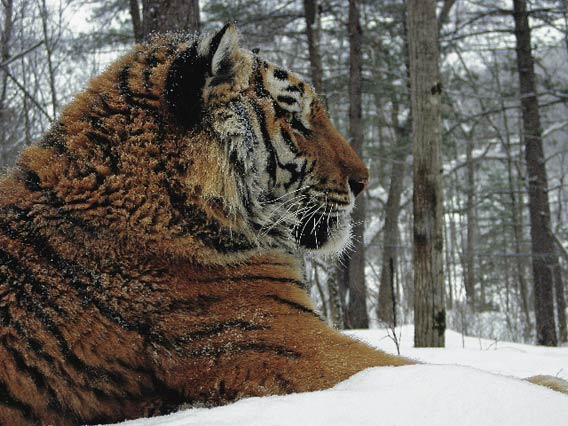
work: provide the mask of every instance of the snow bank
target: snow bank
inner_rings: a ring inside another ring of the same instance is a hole
[[[136,420],[122,423],[123,426],[351,426],[537,426],[568,426],[568,396],[510,377],[498,375],[467,366],[449,365],[419,365],[405,367],[368,369],[325,391],[274,397],[244,399],[228,406],[211,409],[192,409],[157,418]],[[543,373],[568,377],[568,348],[546,348],[461,337],[458,333],[447,332],[447,349],[415,349],[411,347],[412,327],[403,327],[402,332],[402,354],[431,363],[446,362],[473,366],[508,375],[521,376]],[[367,330],[348,333],[384,350],[393,352],[395,346],[383,330]]]

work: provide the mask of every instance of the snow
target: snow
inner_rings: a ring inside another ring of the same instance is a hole
[[[548,348],[466,337],[452,331],[446,331],[446,349],[412,348],[413,331],[411,326],[399,328],[402,354],[429,364],[401,367],[388,367],[368,369],[325,391],[270,397],[245,399],[227,406],[210,409],[201,408],[182,411],[168,416],[124,422],[123,426],[294,426],[418,426],[509,426],[568,426],[568,396],[518,379],[537,374],[548,374],[568,379],[568,347]],[[397,349],[385,330],[360,330],[345,333],[393,354]]]

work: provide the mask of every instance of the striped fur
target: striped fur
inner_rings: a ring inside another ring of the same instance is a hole
[[[23,152],[18,167],[0,181],[0,425],[56,424],[61,425],[96,424],[167,413],[187,404],[219,405],[245,396],[278,394],[327,388],[368,366],[403,365],[412,361],[383,354],[338,334],[321,321],[306,294],[297,256],[305,252],[340,253],[350,237],[349,217],[355,195],[362,190],[368,177],[366,168],[330,123],[312,88],[293,75],[238,47],[237,29],[229,25],[210,37],[162,36],[137,47],[100,76],[64,110],[59,120],[41,141]]]

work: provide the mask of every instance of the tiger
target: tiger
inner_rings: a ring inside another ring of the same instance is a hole
[[[179,34],[158,35],[136,47],[97,77],[64,110],[43,138],[22,152],[17,166],[0,179],[0,423],[6,425],[75,425],[108,423],[169,413],[188,406],[218,406],[245,397],[285,394],[326,389],[369,367],[410,365],[416,361],[378,351],[327,326],[307,294],[301,259],[305,255],[335,256],[344,252],[352,235],[350,217],[356,197],[368,186],[368,168],[331,123],[323,103],[309,84],[292,72],[262,59],[258,53],[240,47],[238,28],[230,23],[217,32],[207,35]],[[568,388],[560,379],[544,377],[528,379],[565,392]]]

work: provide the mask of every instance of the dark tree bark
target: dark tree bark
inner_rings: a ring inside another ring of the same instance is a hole
[[[142,0],[143,10],[143,21],[142,25],[143,36],[147,37],[154,32],[181,31],[192,32],[200,30],[200,19],[199,0]]]
[[[467,186],[466,211],[467,225],[466,236],[464,285],[466,293],[466,301],[469,308],[474,311],[475,309],[475,258],[474,254],[475,248],[476,221],[474,208],[475,204],[475,166],[473,156],[474,141],[472,132],[466,135],[467,141],[466,153],[467,169]]]
[[[365,263],[365,249],[363,240],[366,202],[365,195],[361,194],[357,199],[352,219],[354,224],[353,231],[353,251],[351,257],[346,261],[345,276],[349,291],[349,298],[345,315],[345,322],[346,328],[368,328],[369,324],[366,302]],[[349,137],[352,146],[359,156],[363,156],[362,98],[361,92],[362,88],[362,59],[361,50],[362,32],[359,15],[360,0],[349,0],[349,19],[348,28],[350,47],[350,70],[349,87],[350,97],[349,120]]]
[[[134,37],[136,43],[142,42],[144,38],[144,34],[142,26],[142,22],[140,14],[140,9],[138,0],[129,0],[129,7],[133,28]]]
[[[531,37],[526,2],[525,0],[513,0],[518,74],[519,74],[521,107],[522,113],[523,130],[529,187],[529,211],[531,227],[531,241],[537,339],[538,344],[549,346],[556,346],[558,342],[556,332],[553,295],[554,277],[554,270],[558,265],[558,258],[554,244],[550,223],[550,210],[548,196],[547,177],[542,138],[542,131],[539,111],[534,68],[534,61],[531,48]]]
[[[439,67],[438,32],[435,0],[409,0],[407,4],[407,26],[408,30],[411,97],[413,128],[414,183],[413,204],[414,223],[413,232],[414,276],[415,292],[414,299],[415,347],[444,347],[445,322],[443,260],[443,198],[441,180],[440,144],[441,140],[441,97],[442,89]]]
[[[306,28],[306,32],[308,44],[308,50],[310,62],[311,76],[313,85],[317,93],[323,101],[327,104],[324,87],[323,86],[323,71],[320,44],[320,6],[318,0],[304,0],[304,5]]]

